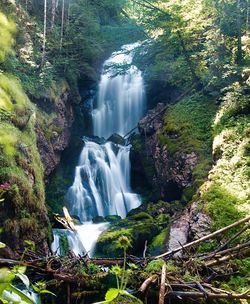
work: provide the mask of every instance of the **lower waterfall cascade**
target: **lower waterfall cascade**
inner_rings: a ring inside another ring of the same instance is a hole
[[[51,248],[53,252],[61,256],[65,252],[61,249],[60,239],[62,236],[67,239],[69,249],[73,251],[76,255],[86,253],[93,257],[95,244],[100,234],[109,227],[109,222],[94,224],[93,219],[97,217],[104,217],[110,215],[115,215],[125,218],[128,212],[133,209],[138,207],[141,203],[140,196],[133,192],[130,186],[130,145],[122,145],[113,143],[109,141],[100,144],[89,138],[84,138],[84,146],[80,155],[78,163],[75,169],[75,177],[72,185],[68,190],[66,197],[69,213],[79,219],[82,224],[76,226],[76,231],[72,231],[65,229],[53,229],[54,239]],[[104,63],[103,71],[99,85],[97,101],[97,108],[93,109],[92,113],[93,129],[93,135],[98,137],[107,138],[115,133],[123,136],[133,128],[143,116],[146,105],[145,92],[142,75],[141,71],[132,65],[133,54],[135,50],[140,44],[136,43],[123,46],[121,51],[113,53],[110,58]],[[121,65],[131,66],[120,75],[119,70]]]

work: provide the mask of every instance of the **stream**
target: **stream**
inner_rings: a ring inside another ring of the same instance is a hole
[[[94,255],[95,245],[100,234],[110,226],[108,222],[94,224],[92,220],[98,216],[105,217],[111,215],[115,215],[125,218],[128,212],[133,209],[138,207],[141,203],[140,197],[132,191],[130,184],[130,145],[124,145],[116,144],[108,140],[111,135],[116,134],[123,136],[136,126],[138,122],[144,115],[146,108],[145,88],[141,71],[137,67],[132,64],[135,49],[140,46],[139,42],[134,44],[124,45],[120,51],[113,53],[109,59],[104,62],[102,73],[98,89],[98,96],[92,112],[93,136],[105,139],[99,143],[90,138],[84,138],[84,146],[80,155],[78,163],[75,169],[75,177],[72,185],[68,190],[66,197],[68,204],[69,213],[79,219],[81,224],[76,226],[76,231],[72,231],[65,229],[53,229],[54,240],[51,247],[52,251],[59,255],[65,254],[62,244],[66,239],[68,248],[73,251],[76,255],[87,253],[90,257]]]

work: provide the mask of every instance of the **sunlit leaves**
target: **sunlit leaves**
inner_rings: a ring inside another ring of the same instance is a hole
[[[4,243],[0,242],[0,249],[3,248],[7,247],[6,246]]]
[[[108,301],[114,300],[119,294],[119,290],[114,288],[110,288],[107,292],[105,296],[105,300]]]
[[[13,52],[12,47],[14,42],[13,35],[15,31],[15,24],[11,21],[1,12],[0,13],[0,62],[3,61],[8,54]]]

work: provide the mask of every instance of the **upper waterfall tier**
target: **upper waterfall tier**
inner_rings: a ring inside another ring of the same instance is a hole
[[[113,53],[109,59],[105,61],[101,78],[99,85],[97,104],[97,108],[92,111],[93,129],[93,134],[96,136],[107,138],[114,133],[124,135],[137,125],[138,122],[142,117],[145,111],[145,92],[142,74],[140,70],[136,66],[132,65],[132,62],[135,50],[140,44],[136,43],[123,46],[121,51]]]

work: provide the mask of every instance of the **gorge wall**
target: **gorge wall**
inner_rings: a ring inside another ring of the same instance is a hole
[[[51,240],[51,234],[47,208],[45,201],[45,185],[60,162],[62,153],[68,145],[72,137],[72,125],[76,117],[79,121],[84,118],[79,113],[80,91],[84,100],[82,92],[86,92],[89,88],[88,83],[92,85],[97,81],[101,64],[107,55],[126,41],[132,29],[135,37],[139,35],[134,23],[129,21],[120,15],[121,6],[118,2],[106,3],[103,7],[93,3],[82,13],[79,7],[85,3],[74,3],[70,9],[66,7],[64,27],[62,32],[61,16],[62,6],[58,5],[53,16],[52,3],[48,3],[45,19],[43,3],[35,1],[15,1],[3,0],[0,5],[1,40],[0,45],[0,121],[0,149],[1,153],[0,184],[0,194],[3,201],[0,206],[1,240],[14,249],[24,248],[31,240],[41,252],[48,252],[48,244]],[[116,30],[116,34],[109,37],[109,30]],[[120,36],[120,30],[124,30],[125,35]]]

